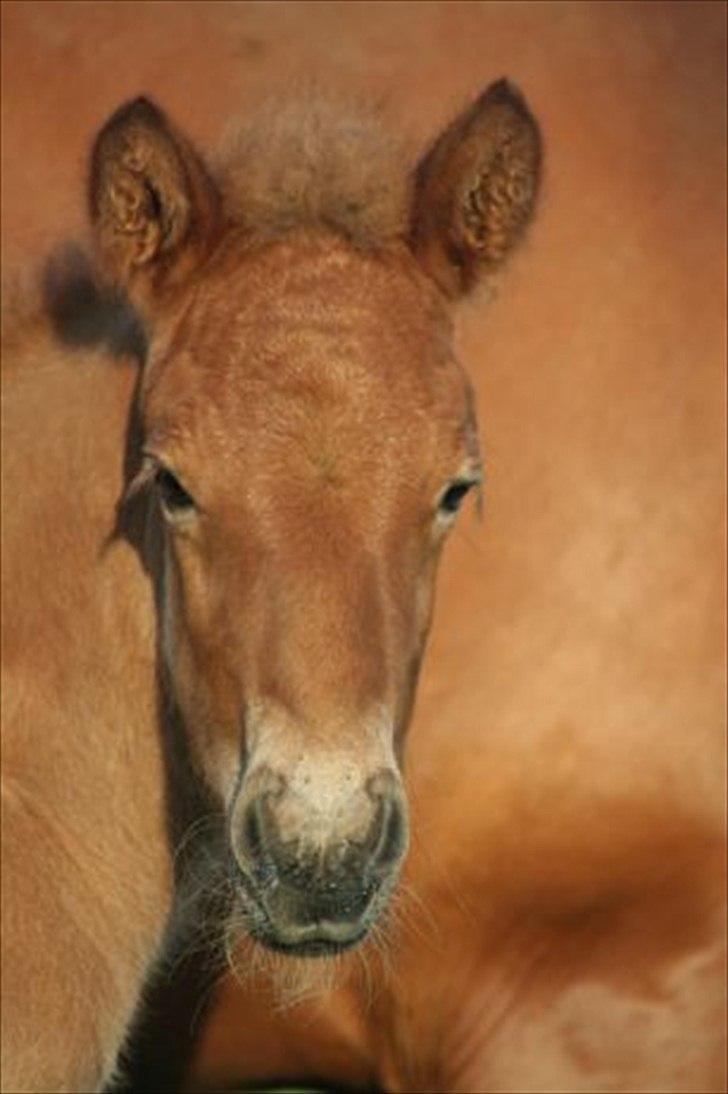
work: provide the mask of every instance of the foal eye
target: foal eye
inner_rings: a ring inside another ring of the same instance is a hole
[[[442,514],[448,516],[454,514],[459,508],[466,495],[475,483],[471,481],[461,480],[455,482],[445,491],[440,500],[438,507],[438,511]]]
[[[195,506],[194,500],[170,471],[160,467],[157,473],[156,481],[164,509],[172,516],[182,515],[193,512]]]

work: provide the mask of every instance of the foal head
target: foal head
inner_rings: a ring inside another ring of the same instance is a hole
[[[529,218],[537,186],[540,154],[537,127],[519,95],[501,80],[440,136],[414,173],[398,175],[367,125],[341,118],[327,125],[302,115],[246,141],[227,168],[214,175],[154,104],[141,98],[119,110],[102,130],[94,147],[90,197],[98,247],[107,272],[126,289],[149,324],[150,348],[140,387],[144,463],[137,482],[150,485],[165,533],[161,641],[166,671],[203,777],[226,807],[231,867],[250,932],[269,947],[294,954],[333,953],[360,941],[387,902],[407,846],[407,811],[398,764],[429,622],[438,554],[458,508],[480,476],[473,403],[467,381],[453,354],[448,304],[504,258]]]

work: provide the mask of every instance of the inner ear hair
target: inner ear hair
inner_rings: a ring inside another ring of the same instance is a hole
[[[154,269],[155,274],[168,273],[184,254],[199,250],[214,228],[218,203],[215,188],[200,158],[186,139],[177,132],[160,109],[149,99],[141,97],[119,108],[98,134],[92,153],[89,192],[90,213],[102,262],[116,280],[125,283],[141,268]]]
[[[412,248],[424,267],[449,296],[458,296],[472,287],[481,276],[501,265],[517,242],[532,215],[541,175],[542,144],[538,125],[520,93],[504,78],[493,84],[443,132],[420,163],[415,175],[412,233]]]

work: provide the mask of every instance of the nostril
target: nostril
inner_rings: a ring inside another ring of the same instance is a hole
[[[263,855],[263,846],[262,829],[257,800],[248,807],[245,816],[243,830],[243,839],[246,852],[252,863],[259,862]]]
[[[271,808],[268,794],[262,794],[249,803],[244,813],[240,835],[240,844],[243,862],[239,863],[260,883],[265,883],[276,871],[277,830],[274,819],[271,814]]]
[[[372,855],[372,866],[376,869],[388,869],[400,859],[405,849],[406,831],[403,813],[396,799],[389,797],[381,802],[379,814],[379,837]]]

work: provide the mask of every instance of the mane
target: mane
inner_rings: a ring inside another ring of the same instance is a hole
[[[214,170],[228,214],[233,220],[264,237],[275,237],[297,228],[325,229],[339,233],[360,248],[375,248],[408,231],[410,174],[402,145],[387,132],[378,109],[311,91],[292,100],[268,100],[250,122],[239,125],[227,137]]]

